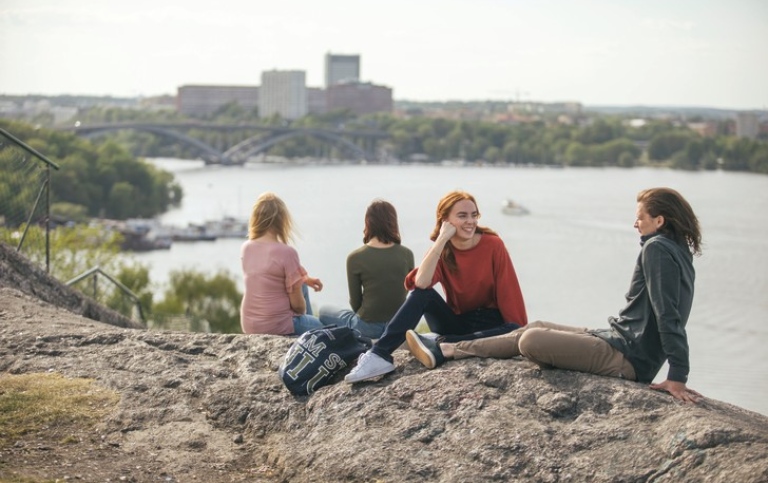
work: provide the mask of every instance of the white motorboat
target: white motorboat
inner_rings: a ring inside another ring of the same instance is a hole
[[[509,215],[525,215],[530,213],[528,209],[525,207],[510,199],[506,199],[502,205],[502,213]]]

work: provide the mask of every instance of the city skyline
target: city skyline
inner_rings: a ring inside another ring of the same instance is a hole
[[[221,0],[214,9],[199,0],[155,2],[136,0],[128,4],[90,0],[0,0],[0,95],[107,95],[121,97],[174,95],[181,85],[259,85],[263,70],[305,70],[307,87],[323,87],[325,54],[360,55],[360,80],[390,87],[395,99],[416,101],[489,100],[554,102],[571,101],[592,105],[692,106],[750,110],[768,108],[768,3],[757,0],[718,0],[667,2],[661,0],[614,2],[603,0],[584,1],[462,0],[372,3],[347,0],[276,2]]]

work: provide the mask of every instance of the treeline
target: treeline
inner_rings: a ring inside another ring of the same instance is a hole
[[[333,129],[368,130],[386,131],[390,137],[379,146],[386,155],[404,162],[413,160],[437,162],[445,160],[462,160],[472,163],[490,163],[528,165],[592,166],[618,166],[625,167],[659,165],[688,170],[715,169],[768,173],[768,140],[739,138],[728,134],[721,120],[715,136],[703,137],[682,123],[663,120],[648,120],[638,125],[629,122],[630,118],[601,115],[583,115],[570,124],[559,122],[556,117],[526,123],[508,124],[426,117],[403,119],[381,114],[356,117],[347,112],[336,112],[323,115],[310,115],[290,123],[276,116],[266,119],[259,118],[256,111],[246,111],[234,104],[229,104],[201,120],[218,123],[244,123]],[[119,135],[122,143],[140,156],[196,157],[200,155],[190,148],[145,133],[125,132]],[[323,157],[343,155],[323,141],[308,137],[287,139],[271,148],[270,154],[288,157]],[[87,122],[95,122],[183,120],[177,113],[154,113],[111,108],[90,110],[82,115]],[[217,131],[196,129],[187,133],[222,150],[254,134],[243,131],[235,135]]]
[[[420,152],[430,160],[459,159],[476,162],[541,165],[581,166],[613,166],[630,167],[644,165],[664,165],[679,169],[718,169],[768,173],[768,142],[745,139],[732,136],[703,137],[684,126],[679,126],[667,121],[650,121],[635,128],[621,118],[592,118],[586,125],[550,124],[539,122],[512,125],[420,118],[405,120],[382,119],[381,126],[391,134],[392,149],[398,158],[407,159]]]
[[[51,214],[69,220],[82,220],[93,217],[124,219],[135,217],[149,218],[164,213],[169,207],[182,202],[182,189],[174,180],[173,175],[135,158],[131,152],[114,140],[94,144],[73,134],[44,129],[38,129],[23,123],[0,120],[1,127],[59,165],[60,169],[51,172]],[[4,138],[0,156],[0,215],[8,226],[16,226],[24,221],[35,199],[40,184],[30,172],[40,163]]]

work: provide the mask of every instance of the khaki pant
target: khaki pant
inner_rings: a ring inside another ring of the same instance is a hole
[[[502,358],[510,358],[522,355],[531,361],[545,368],[558,368],[632,380],[636,380],[635,370],[623,354],[604,340],[587,332],[586,328],[571,327],[543,321],[535,321],[520,329],[498,336],[459,342],[454,345],[454,360],[469,357]]]

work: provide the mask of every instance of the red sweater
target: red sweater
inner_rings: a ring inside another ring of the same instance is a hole
[[[499,308],[505,322],[513,322],[521,326],[527,325],[527,316],[523,297],[514,267],[502,240],[497,235],[483,234],[478,244],[471,249],[459,250],[453,247],[458,270],[453,272],[448,269],[441,258],[438,262],[430,288],[439,282],[442,286],[449,306],[456,314],[463,314],[479,308]],[[416,267],[406,276],[405,285],[409,291],[415,288]]]

